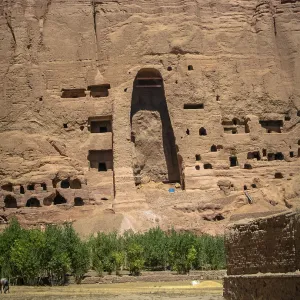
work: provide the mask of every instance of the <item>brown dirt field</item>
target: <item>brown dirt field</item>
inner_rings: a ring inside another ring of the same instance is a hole
[[[136,300],[154,300],[158,299],[163,300],[172,299],[197,300],[201,299],[206,300],[219,300],[223,299],[222,294],[223,290],[222,281],[201,281],[199,285],[193,286],[191,285],[191,281],[183,281],[181,282],[139,282],[131,283],[111,284],[75,285],[71,285],[63,287],[40,287],[12,286],[11,289],[10,294],[5,295],[5,299],[25,300],[48,299],[52,300],[57,299],[67,300],[68,299],[97,299]]]

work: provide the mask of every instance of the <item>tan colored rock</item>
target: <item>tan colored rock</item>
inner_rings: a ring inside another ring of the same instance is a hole
[[[144,212],[151,211],[163,229],[172,227],[199,232],[222,233],[230,217],[236,214],[278,210],[299,206],[300,140],[300,74],[299,1],[222,0],[218,1],[195,0],[137,1],[121,0],[117,2],[76,0],[0,1],[0,206],[6,208],[1,217],[5,220],[16,214],[24,225],[43,224],[70,219],[81,225],[91,213],[90,232],[101,230],[102,218],[108,224],[107,210],[113,209],[122,217],[112,219],[111,228],[145,230],[157,223],[144,217]],[[222,207],[222,212],[190,211],[190,207],[197,207],[199,203]],[[253,204],[249,206],[244,190],[253,198]],[[225,219],[215,219],[216,213],[222,213]],[[39,202],[41,206],[37,208],[27,207]],[[173,209],[178,205],[189,209]],[[209,222],[202,217],[207,214]],[[175,187],[175,193],[168,192]]]

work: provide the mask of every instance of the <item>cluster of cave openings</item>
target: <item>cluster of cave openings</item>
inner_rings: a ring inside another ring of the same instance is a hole
[[[99,85],[94,85],[88,86],[88,91],[90,91],[90,96],[94,98],[107,97],[109,96],[109,89],[111,88],[110,84],[103,84]]]
[[[88,157],[89,163],[89,167],[92,169],[97,169],[99,173],[100,172],[105,172],[111,170],[112,172],[113,168],[113,154],[112,150],[90,150],[89,153]]]
[[[222,125],[224,129],[224,133],[229,134],[237,134],[246,133],[250,133],[250,129],[248,123],[248,121],[244,120],[239,120],[238,118],[234,118],[230,121],[224,121],[223,120]]]
[[[85,88],[76,88],[72,89],[62,89],[61,92],[61,98],[79,98],[84,97],[86,96],[85,91],[86,91]]]
[[[247,157],[247,159],[257,159],[259,161],[261,160],[261,156],[259,151],[255,151],[253,152],[248,152]]]
[[[175,138],[166,100],[163,79],[159,71],[152,68],[140,69],[136,76],[133,84],[133,88],[130,117],[132,142],[134,143],[133,154],[134,159],[133,168],[136,184],[138,184],[143,177],[146,176],[155,182],[180,182],[180,167],[178,161],[177,150],[175,142]],[[186,133],[189,134],[189,129]]]
[[[4,200],[5,209],[6,208],[17,208],[17,203],[16,198],[12,197],[14,196],[8,195],[7,195]]]
[[[89,124],[88,126],[91,133],[103,133],[112,132],[112,124],[111,117],[91,117],[93,118],[89,118],[88,123]]]
[[[62,187],[60,188],[69,189],[67,188],[76,189],[81,189],[81,181],[78,179],[71,180],[69,179],[64,179],[66,180],[62,180],[60,186]]]
[[[281,133],[283,125],[283,121],[281,120],[260,120],[259,122],[261,126],[265,129],[266,129],[266,133]]]
[[[275,153],[268,153],[267,156],[268,161],[280,160],[284,160],[284,154],[282,152],[279,152]]]

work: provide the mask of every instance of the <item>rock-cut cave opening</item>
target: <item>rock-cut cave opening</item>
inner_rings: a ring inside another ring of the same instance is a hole
[[[165,95],[163,79],[159,71],[155,69],[147,68],[140,70],[137,74],[133,84],[133,88],[130,119],[131,125],[131,133],[134,137],[133,169],[136,183],[141,181],[168,182],[180,182],[180,175],[177,152],[174,133],[171,122]]]

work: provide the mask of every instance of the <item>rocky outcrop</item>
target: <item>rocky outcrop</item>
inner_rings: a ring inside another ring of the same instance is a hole
[[[31,224],[33,209],[37,225],[48,213],[51,223],[71,219],[75,222],[87,217],[84,211],[99,212],[99,218],[108,209],[124,215],[134,229],[142,230],[155,225],[220,234],[233,214],[265,212],[297,207],[299,203],[300,140],[300,86],[299,57],[300,1],[260,0],[222,0],[218,1],[196,0],[141,1],[121,0],[117,2],[77,0],[0,0],[0,198],[0,202],[8,219],[23,209],[22,222]],[[222,207],[222,212],[208,211],[200,215],[198,211],[188,212],[191,205],[197,207],[199,203]],[[41,203],[39,208],[26,208],[26,202],[34,197]],[[56,205],[55,196],[64,202],[70,209],[62,211]],[[81,183],[81,188],[76,189],[71,186],[73,179]],[[58,218],[50,217],[52,209],[57,209]],[[146,219],[149,211],[158,217]],[[14,205],[6,204],[8,195]],[[179,205],[188,209],[173,209]]]

